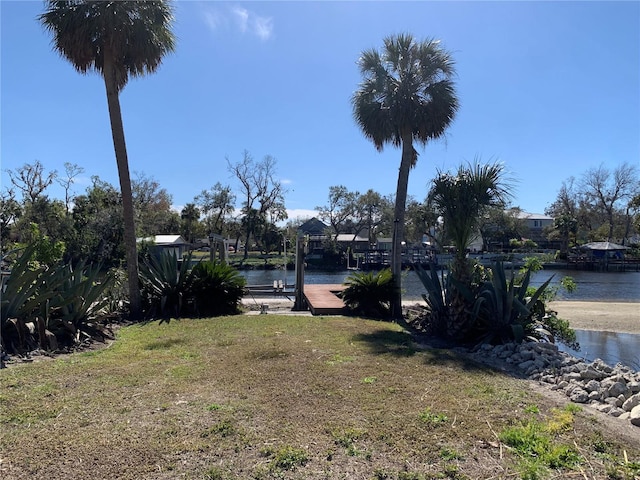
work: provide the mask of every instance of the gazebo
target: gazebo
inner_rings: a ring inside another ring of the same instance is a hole
[[[630,248],[628,247],[607,241],[603,242],[591,242],[578,247],[582,250],[588,252],[591,259],[594,263],[607,269],[610,263],[624,263],[624,252]]]

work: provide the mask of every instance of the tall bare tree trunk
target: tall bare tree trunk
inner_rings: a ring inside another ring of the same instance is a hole
[[[392,242],[392,260],[391,264],[396,290],[395,297],[391,304],[391,314],[393,319],[400,319],[402,315],[401,293],[402,285],[402,242],[404,238],[404,227],[409,174],[411,168],[414,162],[415,152],[412,142],[412,135],[410,131],[403,133],[402,155],[398,178],[396,193],[394,212],[394,224]]]
[[[131,318],[136,320],[141,318],[141,299],[138,274],[138,259],[134,217],[134,213],[131,184],[123,125],[119,100],[119,92],[116,86],[113,64],[105,58],[103,72],[105,83],[112,135],[118,171],[123,207],[124,231],[124,238],[128,278],[129,296]]]

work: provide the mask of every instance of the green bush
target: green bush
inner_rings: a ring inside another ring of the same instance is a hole
[[[214,263],[205,261],[197,264],[192,270],[191,277],[190,293],[197,315],[202,316],[215,316],[232,314],[239,312],[239,305],[243,295],[246,281],[237,270],[223,263]]]
[[[390,315],[390,308],[391,302],[394,297],[396,290],[394,279],[390,269],[386,269],[376,273],[372,272],[354,272],[343,282],[346,286],[341,295],[348,309],[355,314],[373,318],[388,318]]]

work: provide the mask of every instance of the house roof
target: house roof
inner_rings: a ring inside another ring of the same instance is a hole
[[[156,235],[151,237],[141,238],[137,238],[138,242],[143,241],[151,242],[157,245],[186,245],[189,243],[180,235]]]
[[[553,217],[542,214],[521,211],[517,213],[517,218],[527,220],[549,220],[549,221],[553,220]]]
[[[336,238],[337,243],[338,242],[368,242],[368,238],[362,237],[358,235],[356,235],[354,239],[354,234],[338,234]]]
[[[624,246],[606,241],[608,242],[591,242],[580,246],[581,249],[594,250],[620,251],[629,249],[629,247]]]
[[[314,235],[320,235],[324,234],[325,230],[328,226],[320,220],[314,217],[302,224],[302,225],[297,229],[305,234]]]

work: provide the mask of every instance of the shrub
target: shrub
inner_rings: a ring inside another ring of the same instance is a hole
[[[417,265],[415,272],[428,293],[422,295],[428,306],[429,312],[424,324],[420,327],[432,332],[441,332],[445,331],[449,316],[452,299],[451,279],[451,275],[444,276],[443,271],[441,280],[435,264],[431,263],[428,272],[421,265]]]
[[[475,321],[476,339],[485,342],[507,342],[513,340],[520,342],[527,336],[538,336],[537,328],[546,314],[544,302],[539,299],[552,279],[551,277],[530,296],[526,296],[530,278],[530,270],[526,271],[521,283],[517,283],[512,270],[511,280],[507,281],[504,267],[502,263],[496,262],[492,269],[492,279],[480,286],[474,298],[468,298]]]
[[[33,245],[25,248],[21,255],[11,266],[11,271],[2,286],[2,297],[0,313],[0,327],[2,331],[2,343],[10,351],[20,352],[38,347],[50,349],[46,335],[46,329],[56,336],[57,344],[69,345],[79,341],[82,331],[92,336],[100,329],[90,322],[107,303],[106,291],[112,284],[112,276],[108,274],[99,281],[100,266],[87,265],[83,262],[74,267],[70,263],[49,267],[41,265],[34,260],[37,253],[37,246]],[[33,328],[28,328],[29,323],[33,323]]]
[[[60,343],[69,344],[79,341],[81,332],[86,332],[93,335],[99,331],[90,321],[102,312],[103,308],[110,302],[106,293],[115,280],[112,274],[108,273],[100,278],[101,266],[86,265],[82,261],[75,268],[70,265],[62,265],[56,269],[51,271],[51,275],[46,276],[43,285],[45,291],[50,291],[50,297],[46,306],[48,311],[42,315],[46,320],[46,328],[55,334]]]
[[[529,287],[531,272],[537,269],[534,261],[517,275],[512,271],[508,281],[503,263],[496,262],[489,271],[474,271],[471,286],[463,285],[449,274],[440,281],[438,273],[433,267],[428,272],[419,267],[415,271],[428,292],[423,296],[429,308],[429,313],[425,321],[427,330],[437,333],[443,332],[451,315],[452,303],[452,289],[457,289],[462,295],[471,318],[470,323],[472,327],[465,339],[470,342],[497,342],[521,341],[526,338],[547,340],[551,341],[558,340],[575,349],[579,348],[574,331],[570,328],[568,322],[558,318],[555,312],[546,309],[546,303],[553,297],[555,292],[548,288],[553,277],[537,288]]]
[[[376,273],[372,272],[354,272],[343,282],[346,287],[341,294],[341,296],[346,305],[354,314],[374,318],[388,318],[390,315],[390,308],[391,302],[394,297],[396,290],[394,279],[390,269],[385,269]]]
[[[201,316],[213,316],[233,314],[239,312],[239,305],[243,295],[246,281],[237,270],[224,263],[214,263],[206,261],[197,264],[193,269],[190,290],[190,294],[193,300],[196,313]]]
[[[168,252],[164,251],[158,256],[147,256],[140,265],[140,271],[139,276],[142,288],[141,292],[147,316],[153,317],[158,316],[168,321],[171,316],[180,317],[185,303],[185,297],[190,288],[191,276],[189,269],[191,261],[191,253],[179,263],[175,252]]]

